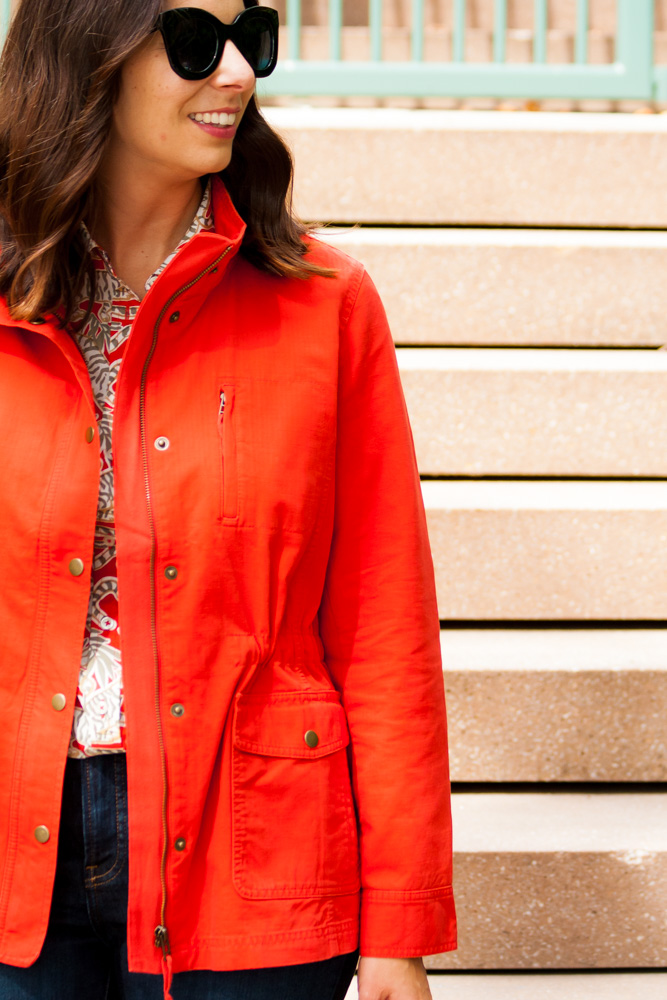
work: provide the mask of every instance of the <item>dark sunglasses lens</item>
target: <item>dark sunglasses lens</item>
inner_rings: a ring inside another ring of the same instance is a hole
[[[274,29],[267,18],[256,16],[245,19],[239,32],[238,45],[242,53],[253,69],[256,75],[262,75],[272,65],[275,48]]]
[[[183,72],[197,76],[206,74],[214,65],[218,50],[217,34],[212,24],[195,16],[174,10],[168,20],[165,19],[165,30],[167,45],[172,62],[178,65]]]

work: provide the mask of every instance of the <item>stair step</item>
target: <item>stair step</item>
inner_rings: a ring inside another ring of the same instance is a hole
[[[454,843],[454,879],[459,927],[459,951],[429,957],[425,963],[432,968],[501,969],[659,968],[667,965],[667,792],[592,793],[552,791],[544,792],[510,792],[454,793],[452,800]]]
[[[550,630],[528,629],[446,629],[440,634],[448,713],[451,778],[455,782],[667,782],[667,740],[664,732],[667,715],[667,629]]]
[[[616,482],[446,481],[423,481],[422,486],[435,569],[441,620],[667,620],[667,482]]]
[[[667,352],[645,351],[400,348],[397,352],[421,473],[432,475],[577,476],[667,476]]]
[[[667,194],[662,179],[667,150],[667,115],[524,112],[507,114],[479,111],[415,111],[400,109],[274,107],[264,109],[267,117],[293,147],[296,156],[295,207],[302,218],[320,221],[425,224],[545,225],[660,228],[667,226]]]
[[[511,974],[431,973],[428,978],[433,1000],[664,1000],[667,995],[667,973],[650,971],[639,973],[614,972],[570,973],[546,973],[542,974],[520,973]],[[357,981],[355,977],[345,1000],[358,1000]]]
[[[654,232],[507,229],[367,228],[325,231],[321,237],[365,264],[383,299],[397,344],[524,345],[658,346],[667,343],[667,283],[663,280],[667,267],[667,232]]]

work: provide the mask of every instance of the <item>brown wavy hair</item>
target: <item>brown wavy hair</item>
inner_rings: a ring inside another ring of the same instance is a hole
[[[22,0],[13,18],[0,63],[0,289],[14,318],[28,321],[57,310],[63,326],[70,322],[80,298],[94,288],[93,264],[80,236],[80,222],[93,212],[93,183],[106,149],[123,64],[132,51],[148,36],[161,9],[161,0]],[[235,137],[231,164],[220,175],[247,228],[241,253],[257,267],[274,275],[306,278],[315,274],[334,274],[305,260],[307,228],[292,213],[293,162],[289,150],[263,117],[253,95]],[[243,0],[246,7],[257,6],[257,0]]]

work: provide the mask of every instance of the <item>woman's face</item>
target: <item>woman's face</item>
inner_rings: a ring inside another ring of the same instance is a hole
[[[135,169],[145,165],[168,179],[183,181],[225,169],[230,164],[234,135],[254,90],[255,78],[252,68],[231,41],[227,41],[221,61],[211,76],[201,81],[189,81],[181,78],[171,69],[160,32],[155,32],[127,60],[122,70],[119,96],[114,111],[111,142]],[[244,8],[243,0],[194,0],[190,5],[207,10],[224,23],[231,23]],[[214,124],[196,121],[194,116],[222,115],[223,124],[230,113],[236,115],[233,125],[216,129]],[[163,10],[189,5],[186,0],[165,0]]]

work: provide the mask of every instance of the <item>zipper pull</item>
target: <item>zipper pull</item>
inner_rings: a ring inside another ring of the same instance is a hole
[[[161,948],[165,957],[170,954],[170,948],[168,931],[166,926],[159,925],[155,928],[154,937],[154,944],[156,948]]]
[[[222,419],[224,412],[225,405],[226,401],[226,398],[224,390],[220,392],[220,401],[219,414],[219,418]]]

